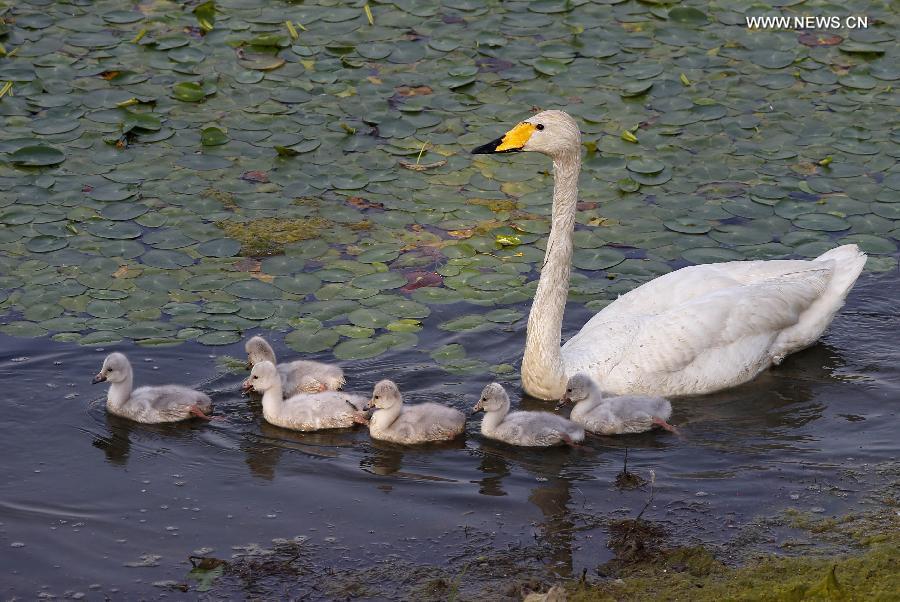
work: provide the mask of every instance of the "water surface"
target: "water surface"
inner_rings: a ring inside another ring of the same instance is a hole
[[[40,340],[3,338],[0,379],[5,395],[0,452],[5,457],[0,497],[5,596],[86,592],[91,597],[163,597],[179,584],[198,585],[187,577],[193,552],[228,559],[281,538],[305,537],[302,586],[291,580],[293,593],[316,598],[342,597],[326,568],[354,571],[368,596],[407,595],[417,582],[409,573],[415,566],[437,564],[455,571],[510,554],[545,578],[576,576],[613,557],[606,545],[608,519],[634,517],[648,499],[649,487],[626,492],[613,485],[628,449],[629,468],[645,478],[655,473],[654,500],[643,517],[663,522],[679,540],[726,544],[746,535],[759,520],[789,507],[830,515],[848,511],[878,485],[873,465],[896,459],[898,377],[896,275],[863,275],[823,341],[741,388],[719,394],[676,401],[673,419],[681,435],[659,432],[614,438],[593,436],[582,449],[518,450],[481,439],[477,419],[471,420],[464,441],[409,449],[373,442],[362,429],[303,435],[268,425],[261,419],[259,403],[238,393],[242,374],[221,373],[209,348],[194,344],[163,351],[116,345],[132,357],[138,383],[184,382],[200,386],[213,394],[218,420],[159,426],[139,425],[105,414],[102,389],[89,384],[108,349],[88,349]],[[348,389],[366,391],[381,377],[394,377],[411,402],[433,400],[469,410],[485,380],[450,376],[438,370],[416,349],[347,364]],[[493,362],[517,363],[524,336],[524,320],[505,328],[455,337]],[[221,580],[216,591],[233,595],[272,594],[285,585],[276,577],[259,581]],[[571,335],[589,313],[572,305],[565,329]],[[425,349],[447,343],[446,332],[424,331],[421,337]],[[777,535],[753,539],[752,545],[777,547]],[[517,374],[503,381],[517,396]],[[547,408],[546,403],[525,399],[522,407]],[[445,318],[453,315],[455,306],[440,306]],[[239,345],[223,351],[240,356]]]

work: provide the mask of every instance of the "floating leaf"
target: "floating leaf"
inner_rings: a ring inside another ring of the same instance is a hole
[[[64,153],[57,148],[45,145],[34,145],[32,146],[25,146],[13,152],[8,154],[8,160],[17,165],[35,167],[55,165],[63,162],[66,157]]]
[[[213,30],[215,23],[215,15],[216,9],[214,0],[210,0],[195,7],[193,13],[195,16],[201,29],[205,32],[209,32]]]
[[[182,82],[174,85],[171,93],[172,97],[183,102],[199,102],[205,99],[206,94],[201,84],[194,82]]]
[[[230,140],[222,129],[215,127],[208,127],[201,130],[201,144],[205,146],[215,146],[225,144]]]

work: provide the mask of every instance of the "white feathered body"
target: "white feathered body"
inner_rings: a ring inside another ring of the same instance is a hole
[[[547,412],[537,411],[519,411],[506,414],[498,424],[494,418],[493,413],[488,413],[482,421],[481,432],[486,437],[504,442],[512,445],[530,447],[548,447],[564,443],[566,438],[573,442],[581,442],[584,438],[584,429],[579,425],[561,416]]]
[[[654,417],[666,422],[671,417],[672,411],[671,403],[663,397],[637,396],[605,397],[597,402],[587,400],[577,403],[570,413],[570,420],[584,427],[588,431],[605,435],[630,434],[648,431],[655,427]]]
[[[276,368],[281,379],[283,394],[287,397],[300,393],[314,393],[320,390],[318,385],[322,383],[327,391],[335,391],[341,389],[345,381],[343,371],[340,367],[310,360],[299,360],[290,362],[277,364]]]
[[[133,390],[125,401],[116,403],[116,388],[114,384],[107,399],[107,410],[116,415],[142,423],[160,423],[180,421],[192,418],[190,411],[194,405],[205,413],[209,413],[213,407],[209,396],[201,392],[182,386],[175,385],[155,386],[144,386]]]
[[[465,422],[465,415],[458,410],[436,403],[422,403],[411,405],[402,405],[398,414],[394,408],[376,410],[370,419],[369,430],[372,438],[400,444],[413,444],[451,440],[463,433]]]
[[[567,377],[583,371],[597,380],[611,394],[648,394],[669,396],[708,393],[745,383],[789,354],[813,344],[829,325],[863,268],[867,257],[854,245],[844,245],[811,260],[740,261],[686,267],[653,280],[616,299],[586,323],[582,330],[561,347],[562,362]]]
[[[263,397],[263,415],[266,421],[277,426],[298,431],[312,431],[339,428],[347,428],[354,425],[353,414],[362,410],[366,403],[367,397],[360,395],[338,391],[327,391],[319,393],[301,393],[285,399],[273,399],[274,395]]]

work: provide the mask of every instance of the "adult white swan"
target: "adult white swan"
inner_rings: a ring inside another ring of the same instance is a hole
[[[655,279],[616,299],[585,324],[581,331],[560,347],[562,322],[567,297],[573,247],[572,241],[581,161],[581,136],[576,122],[564,111],[543,111],[518,124],[504,136],[471,151],[475,154],[536,151],[552,157],[554,170],[552,225],[543,266],[528,322],[526,346],[522,366],[523,390],[535,397],[550,400],[562,398],[568,378],[582,371],[596,379],[603,390],[615,394],[686,395],[707,393],[744,383],[791,353],[811,345],[821,335],[841,306],[867,260],[855,244],[838,247],[813,260],[741,261],[686,267]]]

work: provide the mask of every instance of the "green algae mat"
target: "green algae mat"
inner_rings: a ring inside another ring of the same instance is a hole
[[[585,154],[571,299],[595,309],[643,282],[686,264],[738,259],[812,257],[840,243],[855,242],[870,254],[869,271],[896,270],[900,219],[898,14],[889,2],[781,2],[776,10],[736,0],[677,3],[635,0],[500,2],[465,0],[352,3],[221,0],[203,2],[14,0],[0,5],[0,333],[97,345],[132,339],[150,347],[194,340],[211,346],[235,343],[251,328],[279,330],[296,351],[329,351],[341,359],[365,358],[413,345],[436,304],[460,303],[459,316],[434,326],[449,333],[501,327],[521,320],[533,291],[549,226],[551,174],[544,156],[477,159],[467,150],[499,135],[535,108],[563,108],[577,117],[584,133]],[[869,27],[820,32],[748,29],[748,14],[866,15]],[[433,351],[434,360],[465,368],[465,349],[453,343]]]

